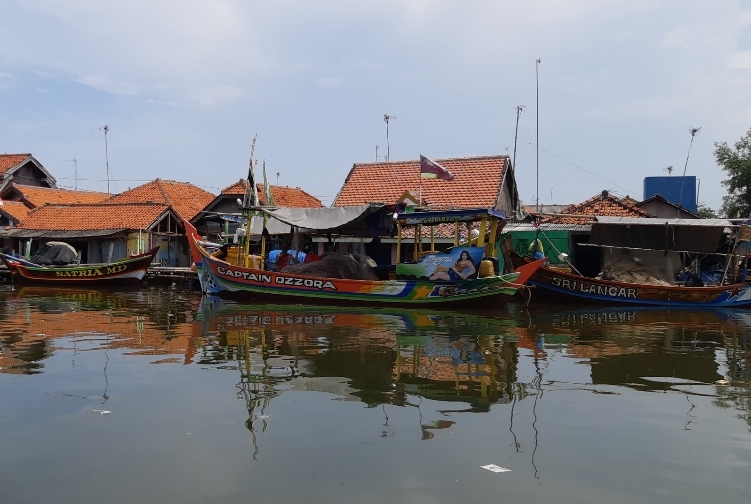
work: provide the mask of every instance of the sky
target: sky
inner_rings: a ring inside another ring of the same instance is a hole
[[[713,160],[714,142],[734,143],[751,128],[751,0],[570,0],[566,1],[396,0],[392,1],[306,0],[4,0],[0,20],[0,153],[32,153],[63,187],[107,191],[107,158],[112,193],[158,178],[190,182],[214,193],[246,176],[252,138],[258,135],[254,157],[265,162],[271,183],[301,188],[330,205],[354,163],[379,160],[389,152],[391,161],[507,154],[513,155],[517,106],[521,105],[515,166],[520,195],[526,204],[578,203],[605,190],[641,199],[645,176],[665,176],[668,165],[699,179],[699,200],[717,210],[722,203],[724,173]],[[686,166],[691,127],[699,128]],[[384,114],[390,114],[388,147]],[[102,126],[109,126],[106,145]]]

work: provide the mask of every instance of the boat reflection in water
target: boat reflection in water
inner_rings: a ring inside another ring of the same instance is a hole
[[[326,391],[346,400],[360,400],[372,407],[382,405],[419,406],[419,397],[469,403],[469,408],[458,411],[488,411],[493,402],[510,402],[516,380],[515,371],[518,358],[515,343],[524,332],[515,318],[505,313],[496,316],[388,308],[333,308],[299,305],[242,305],[216,298],[205,298],[199,313],[204,334],[216,339],[217,347],[206,355],[204,362],[225,365],[234,359],[241,376],[238,388],[248,407],[249,417],[246,426],[256,435],[257,421],[262,420],[260,430],[265,430],[269,401],[283,390]],[[453,426],[453,421],[438,420],[421,424],[423,440],[433,437],[431,430]]]
[[[723,496],[723,502],[747,502],[751,412],[748,335],[751,317],[742,311],[624,308],[583,310],[508,305],[499,312],[485,314],[396,309],[339,308],[297,305],[244,305],[164,288],[129,292],[0,289],[0,394],[2,398],[0,466],[7,477],[10,502],[44,502],[72,490],[54,482],[73,480],[81,501],[98,490],[87,482],[108,478],[132,492],[149,485],[138,497],[142,501],[182,502],[217,499],[227,488],[242,501],[251,493],[267,500],[300,500],[292,485],[332,499],[349,502],[368,492],[376,500],[482,501],[490,487],[516,503],[555,499],[563,503],[587,501],[620,502],[662,502],[663,491],[678,496],[670,502],[709,501],[713,497],[685,499],[703,493]],[[103,445],[119,457],[88,465],[87,479],[74,479],[86,453],[99,453]],[[481,464],[501,464],[514,472],[498,477],[483,472]],[[397,482],[406,474],[410,481],[396,490],[382,481]],[[351,493],[330,496],[343,480]],[[173,473],[186,487],[171,485]],[[34,484],[40,476],[52,487]],[[105,408],[111,415],[90,415]]]

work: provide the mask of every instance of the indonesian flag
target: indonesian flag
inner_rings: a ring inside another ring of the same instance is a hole
[[[445,168],[439,164],[421,155],[420,158],[420,170],[421,178],[429,178],[445,180],[449,181],[454,180],[454,175]]]

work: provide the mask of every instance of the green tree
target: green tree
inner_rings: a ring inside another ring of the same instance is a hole
[[[727,188],[727,195],[723,197],[723,204],[720,212],[725,216],[730,218],[751,216],[751,129],[731,148],[726,142],[715,142],[714,155],[718,165],[725,171],[729,178],[720,183]]]
[[[718,214],[710,207],[704,203],[700,202],[697,206],[697,214],[703,219],[713,219],[718,218]]]

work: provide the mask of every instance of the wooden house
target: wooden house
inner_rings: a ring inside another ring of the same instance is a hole
[[[191,222],[201,234],[212,240],[221,241],[225,235],[233,234],[240,216],[240,205],[237,200],[242,200],[249,183],[245,178],[226,187],[191,219]],[[318,208],[323,207],[321,201],[298,187],[271,185],[270,188],[275,207]],[[266,206],[268,202],[262,184],[257,184],[258,197],[261,205]]]
[[[392,204],[403,203],[410,207],[416,200],[421,207],[440,209],[467,208],[494,208],[502,211],[511,218],[520,218],[523,212],[520,202],[513,169],[509,157],[504,155],[440,159],[434,160],[448,170],[455,177],[452,181],[421,178],[420,160],[367,163],[354,164],[336,197],[332,206],[351,206],[372,203]],[[396,257],[396,238],[382,238],[374,243],[366,239],[363,243],[351,244],[351,250],[360,253],[366,253],[379,264],[392,264],[401,259]],[[454,243],[454,226],[437,226],[434,230],[433,240],[438,249],[445,248]],[[406,258],[413,252],[412,245],[403,243],[401,249]],[[409,229],[404,237],[409,237]]]
[[[536,238],[542,241],[545,254],[551,264],[574,264],[577,269],[586,275],[596,276],[602,266],[601,250],[587,246],[591,232],[592,224],[596,216],[642,218],[655,216],[638,206],[639,202],[628,196],[622,197],[605,190],[581,203],[569,205],[554,214],[537,214],[539,226],[529,222],[507,224],[505,231],[511,234],[514,250],[521,255],[526,255],[529,244]],[[559,258],[561,252],[569,255],[565,261]]]
[[[106,262],[123,258],[128,255],[144,251],[156,246],[161,248],[156,260],[165,266],[190,265],[190,260],[187,249],[180,246],[179,237],[184,237],[184,227],[182,221],[170,206],[163,203],[96,203],[92,204],[48,204],[30,211],[18,226],[0,231],[0,236],[16,241],[19,245],[15,252],[22,254],[32,254],[40,245],[50,241],[65,241],[81,252],[81,261],[85,263]]]
[[[0,194],[6,186],[13,182],[24,185],[56,188],[56,181],[52,175],[29,153],[22,154],[0,154]]]

